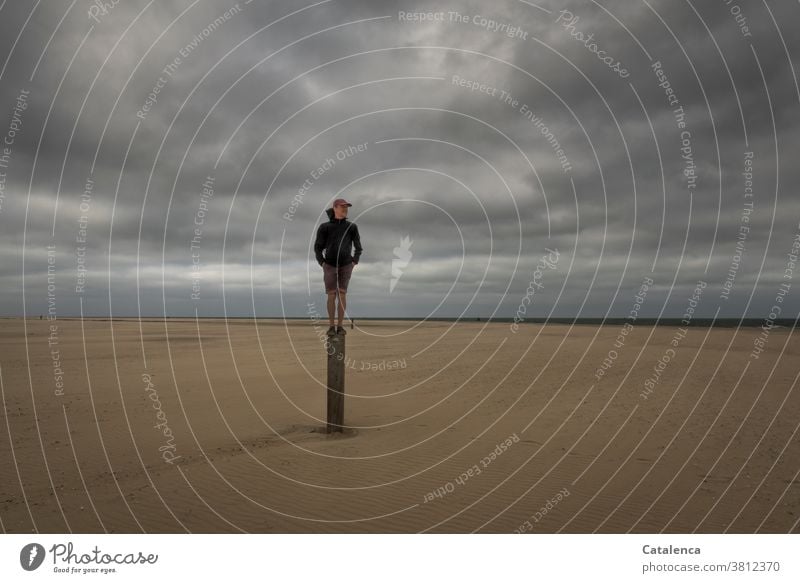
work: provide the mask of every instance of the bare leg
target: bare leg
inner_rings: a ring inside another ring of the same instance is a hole
[[[346,294],[343,290],[339,290],[338,316],[338,326],[342,327],[342,324],[346,308]]]
[[[330,292],[327,296],[327,309],[329,320],[329,326],[334,326],[335,301],[336,292]]]

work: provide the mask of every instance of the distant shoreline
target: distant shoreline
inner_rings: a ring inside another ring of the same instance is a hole
[[[230,321],[254,321],[253,316],[223,317],[161,316],[84,316],[83,321],[137,321],[148,322],[209,320]],[[356,322],[415,322],[426,321],[431,322],[511,324],[515,318],[422,318],[360,317],[355,319]],[[553,318],[532,318],[524,320],[519,324],[595,325],[618,326],[629,322],[629,318],[622,317],[596,318],[571,318],[555,317]],[[687,327],[720,327],[724,328],[739,327],[760,327],[765,323],[765,318],[719,318],[715,321],[711,318],[693,318]],[[684,326],[681,318],[652,318],[638,317],[634,325],[659,326]],[[259,322],[271,321],[304,322],[314,323],[307,317],[259,317],[254,319]],[[789,318],[773,320],[774,327],[794,328],[798,320]],[[61,321],[81,320],[80,317],[67,316],[56,318]],[[23,316],[2,316],[3,320],[22,320]],[[27,316],[27,320],[40,321],[39,316]]]

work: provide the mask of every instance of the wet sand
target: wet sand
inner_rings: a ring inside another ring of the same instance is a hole
[[[800,533],[800,442],[797,431],[800,420],[800,343],[788,328],[773,328],[758,359],[750,356],[761,328],[692,328],[681,338],[676,327],[635,325],[619,344],[621,326],[522,325],[515,335],[508,324],[364,321],[347,333],[346,432],[325,435],[326,327],[306,321],[193,320],[57,320],[54,335],[47,320],[0,319],[0,372],[4,417],[0,433],[0,514],[4,532],[569,532]]]

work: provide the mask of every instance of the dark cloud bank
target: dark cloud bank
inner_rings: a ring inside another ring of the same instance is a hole
[[[800,285],[789,256],[800,229],[798,147],[797,37],[789,25],[800,17],[798,3],[625,1],[583,2],[300,2],[120,1],[103,9],[89,1],[33,3],[9,0],[0,11],[2,138],[0,177],[0,315],[43,314],[53,305],[59,316],[98,315],[305,316],[310,303],[323,306],[321,271],[313,260],[313,235],[333,197],[347,196],[362,236],[364,255],[353,276],[349,309],[357,317],[513,317],[533,278],[537,283],[528,316],[625,316],[646,277],[654,280],[641,314],[680,317],[699,280],[707,284],[697,312],[704,316],[766,318],[782,284],[791,284],[780,315],[795,318]],[[558,262],[537,274],[537,265],[550,250],[558,250]],[[394,253],[404,236],[411,241],[407,263]],[[393,260],[399,277],[391,292]]]

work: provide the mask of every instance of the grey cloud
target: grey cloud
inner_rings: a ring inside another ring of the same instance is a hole
[[[164,32],[190,2],[157,2],[144,11],[112,53],[113,46],[148,2],[122,1],[96,24],[79,3],[54,36],[31,82],[31,72],[67,5],[40,3],[11,55],[0,85],[0,137],[5,135],[20,88],[31,89],[30,104],[12,148],[0,213],[0,241],[2,245],[0,316],[21,314],[23,244],[26,306],[43,311],[47,244],[56,244],[60,315],[76,315],[76,236],[85,181],[91,176],[95,185],[88,214],[86,314],[107,313],[110,264],[112,309],[176,315],[222,315],[222,271],[225,275],[225,313],[250,315],[254,299],[258,316],[281,314],[281,296],[288,315],[306,316],[308,300],[322,305],[321,278],[312,255],[313,234],[337,191],[352,199],[366,248],[347,306],[356,315],[426,316],[455,287],[435,315],[458,315],[479,290],[468,315],[513,316],[545,247],[558,248],[563,256],[536,305],[537,314],[574,315],[585,300],[582,315],[621,314],[648,273],[659,283],[644,310],[654,316],[677,279],[664,315],[678,315],[698,278],[710,282],[703,314],[742,315],[747,298],[759,279],[747,316],[760,317],[773,299],[800,216],[794,192],[800,178],[790,155],[796,150],[798,93],[792,67],[798,51],[787,24],[797,19],[797,5],[770,5],[788,46],[789,58],[764,5],[743,6],[752,37],[744,37],[724,3],[537,2],[550,13],[520,2],[331,1],[264,26],[301,8],[296,3],[255,0],[207,33],[202,31],[236,3],[199,2]],[[662,65],[686,112],[699,183],[689,202],[676,118],[640,44],[608,13],[612,13]],[[731,301],[717,299],[734,255],[743,208],[743,155],[754,151],[755,206]],[[214,177],[214,194],[203,217],[200,253],[204,270],[202,301],[190,302],[193,239],[205,179]],[[581,17],[575,26],[631,71],[623,80],[554,20],[563,8]],[[32,5],[8,2],[0,14],[0,56],[5,59]],[[393,294],[388,292],[394,248],[405,235],[413,238],[413,257]],[[398,22],[399,11],[459,11],[468,22]],[[565,173],[547,136],[519,111],[522,103],[541,118],[568,157],[572,169]],[[510,92],[518,105],[452,84],[454,74]],[[476,15],[520,26],[529,38],[510,38],[470,20]],[[291,220],[283,218],[304,182],[330,157],[337,160],[305,190]],[[136,116],[161,76],[166,80],[144,119]],[[338,161],[336,152],[364,142],[367,150]],[[189,46],[193,47],[168,76],[163,69]],[[90,27],[94,26],[66,76],[64,70]],[[59,199],[54,237],[51,233],[56,195]],[[499,177],[467,149],[494,165]],[[745,146],[741,117],[745,116],[749,143]],[[109,59],[89,92],[91,84],[105,58]]]

